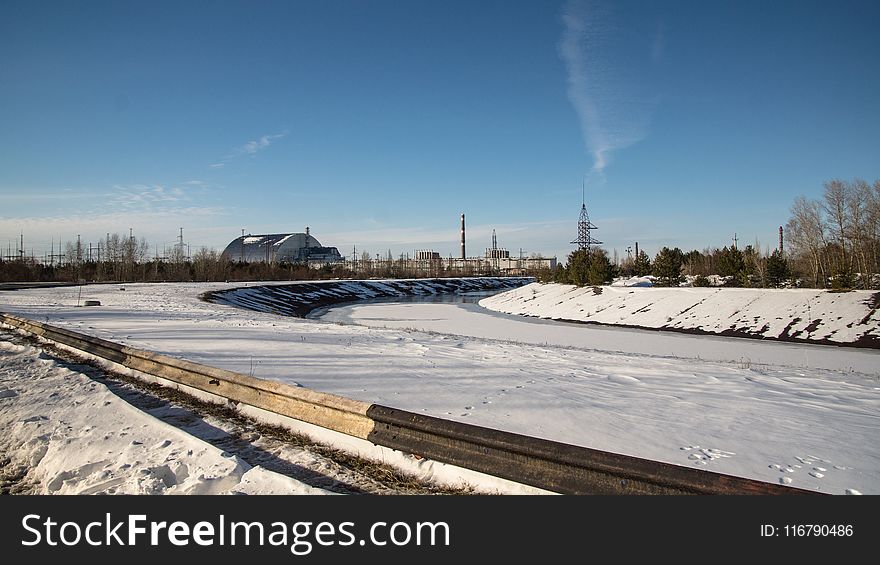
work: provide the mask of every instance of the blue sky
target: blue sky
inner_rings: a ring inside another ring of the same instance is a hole
[[[638,243],[652,254],[664,244],[688,249],[727,245],[735,232],[741,242],[773,246],[795,196],[820,197],[824,180],[880,177],[880,3],[873,1],[722,2],[714,1],[377,1],[261,2],[4,2],[0,14],[0,246],[24,234],[26,249],[39,255],[60,239],[95,241],[108,232],[135,233],[159,248],[173,244],[181,226],[190,245],[222,248],[243,229],[250,233],[302,231],[307,224],[322,244],[393,255],[431,248],[445,256],[457,253],[459,214],[467,213],[469,254],[482,253],[496,229],[500,247],[564,257],[572,250],[584,178],[588,210],[609,253]]]

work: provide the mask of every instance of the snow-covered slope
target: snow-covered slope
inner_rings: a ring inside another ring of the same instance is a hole
[[[799,289],[772,290],[768,289],[704,288],[579,287],[569,285],[532,283],[528,285],[480,300],[480,306],[505,313],[553,319],[714,334],[880,348],[880,293],[865,291],[838,293],[821,290]]]

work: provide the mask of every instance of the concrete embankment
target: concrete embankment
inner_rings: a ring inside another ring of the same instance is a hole
[[[301,282],[284,285],[263,285],[208,292],[201,296],[208,301],[258,311],[298,317],[304,317],[314,310],[340,304],[360,301],[417,296],[470,293],[507,290],[516,288],[534,281],[531,277],[480,277],[473,278],[329,281]]]

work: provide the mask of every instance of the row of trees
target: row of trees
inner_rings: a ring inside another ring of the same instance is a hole
[[[859,288],[876,288],[878,283],[876,279],[880,269],[880,181],[876,180],[871,184],[861,179],[846,181],[835,179],[825,183],[822,200],[813,200],[802,197],[796,199],[791,209],[791,217],[786,226],[786,234],[795,271],[809,277],[813,286],[820,287]]]
[[[0,263],[0,282],[32,281],[47,282],[73,282],[80,281],[111,282],[213,281],[240,280],[311,280],[325,278],[349,278],[353,275],[342,266],[311,268],[303,264],[281,263],[252,263],[230,262],[211,249],[200,249],[192,257],[176,262],[165,259],[149,259],[141,262],[116,265],[111,261],[85,260],[79,263],[73,262],[59,266],[45,265],[37,262],[25,260],[8,261]]]
[[[626,259],[618,265],[611,262],[606,251],[600,248],[571,252],[565,266],[560,267],[544,279],[567,284],[584,285],[600,285],[609,283],[618,276],[631,277],[652,276],[654,286],[679,286],[689,274],[694,286],[711,286],[711,277],[716,276],[718,281],[727,286],[758,287],[777,287],[789,284],[791,273],[788,260],[778,249],[771,254],[762,254],[754,247],[748,246],[742,251],[734,247],[684,253],[681,249],[664,247],[657,254],[653,260],[642,250],[637,257]]]
[[[404,255],[394,259],[389,250],[384,259],[363,251],[359,259],[325,265],[308,265],[303,263],[267,262],[248,263],[230,260],[215,250],[203,247],[188,258],[185,245],[176,245],[162,257],[150,256],[147,240],[116,234],[110,234],[97,246],[85,246],[79,241],[66,242],[62,261],[51,263],[41,262],[29,256],[0,262],[0,282],[38,281],[43,282],[110,281],[123,282],[194,281],[292,280],[375,278],[416,278],[497,275],[499,270],[489,260],[461,266],[445,267],[438,261],[415,261]],[[522,274],[538,275],[526,268]]]

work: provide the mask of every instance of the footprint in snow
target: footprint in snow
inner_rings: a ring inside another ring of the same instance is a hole
[[[626,375],[608,375],[607,379],[612,382],[625,385],[628,384],[638,384],[642,382],[637,378]]]
[[[829,463],[831,462],[813,455],[797,456],[793,458],[803,464],[789,464],[785,465],[777,464],[770,464],[769,467],[777,470],[783,473],[794,473],[804,468],[804,464],[810,467],[808,474],[814,478],[819,479],[824,478],[828,468],[820,466],[814,466],[816,462]],[[834,465],[834,469],[845,470],[846,467]]]
[[[718,459],[729,458],[737,454],[730,452],[714,448],[701,448],[700,446],[692,445],[680,447],[679,450],[688,451],[697,450],[688,455],[688,459],[692,461],[696,464],[705,465]]]

